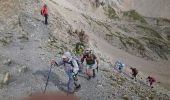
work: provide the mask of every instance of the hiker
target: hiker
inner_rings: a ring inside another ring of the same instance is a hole
[[[99,4],[102,6],[106,5],[105,4],[103,1]]]
[[[48,23],[47,19],[48,21],[48,12],[47,5],[45,3],[41,10],[41,15],[45,17],[45,22],[46,26]]]
[[[84,54],[82,58],[81,57],[81,62],[82,64],[85,60],[86,64],[86,73],[88,77],[88,80],[92,79],[91,78],[91,77],[95,78],[96,74],[95,75],[95,70],[96,68],[98,72],[98,67],[99,61],[96,56],[92,53],[92,50],[88,48],[89,49],[86,49]]]
[[[135,79],[136,81],[136,77],[138,73],[138,70],[135,68],[130,67],[132,68],[130,68],[132,72],[132,79]]]
[[[95,0],[96,6],[97,7],[101,6],[100,5],[100,1],[99,0]]]
[[[81,88],[81,86],[78,82],[78,80],[77,76],[79,68],[77,63],[75,59],[72,58],[74,57],[72,57],[70,52],[65,52],[62,57],[62,60],[58,62],[57,62],[54,60],[51,61],[51,64],[56,64],[58,66],[64,65],[64,69],[67,75],[68,79],[67,87],[68,89],[68,93],[74,93],[76,89],[77,90]],[[74,87],[75,84],[75,89]]]
[[[150,76],[149,75],[147,79],[151,87],[152,89],[153,87],[153,83],[157,81],[156,80],[154,77]]]
[[[124,64],[119,61],[117,61],[116,63],[116,67],[117,66],[120,73],[122,72],[125,66],[125,64]]]

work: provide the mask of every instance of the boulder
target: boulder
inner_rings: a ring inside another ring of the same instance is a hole
[[[22,66],[18,71],[20,72],[18,73],[24,73],[28,71],[30,69],[26,66]]]
[[[6,73],[5,74],[5,75],[3,79],[3,83],[2,81],[3,84],[8,84],[9,81],[11,76],[9,72],[8,72]]]
[[[4,60],[3,64],[5,65],[9,65],[13,62],[12,61],[11,59],[8,59]]]

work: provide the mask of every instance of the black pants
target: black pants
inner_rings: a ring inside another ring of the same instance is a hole
[[[95,77],[96,76],[95,71],[95,69],[93,69],[93,77]]]
[[[45,19],[45,23],[47,26],[48,22],[48,15],[44,15]]]

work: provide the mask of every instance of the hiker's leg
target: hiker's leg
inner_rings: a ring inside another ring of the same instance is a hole
[[[76,88],[77,89],[81,87],[77,77],[76,75],[74,79],[74,84]]]
[[[97,63],[96,60],[94,65],[92,65],[93,77],[95,77],[96,76],[95,71],[97,67]]]
[[[132,73],[132,79],[135,79],[135,75],[136,74]]]
[[[90,66],[88,65],[86,65],[86,75],[89,76],[90,75],[90,71],[89,73]]]
[[[73,91],[74,93],[74,80],[71,78],[70,77],[67,84],[68,92],[72,93]]]
[[[137,74],[134,75],[135,81],[137,81],[137,76],[136,78]]]
[[[91,77],[89,75],[89,67],[90,66],[86,65],[86,74],[88,78],[87,77],[88,81]]]
[[[96,74],[95,73],[95,69],[93,69],[93,76],[94,78]]]
[[[88,80],[90,80],[92,75],[90,74],[92,73],[90,68],[86,70],[88,71],[87,72]]]
[[[152,86],[153,82],[151,80],[150,82],[150,86]]]
[[[45,17],[45,23],[47,26],[48,22],[47,19],[48,21],[48,16],[46,14]]]

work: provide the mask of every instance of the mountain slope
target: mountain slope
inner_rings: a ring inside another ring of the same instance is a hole
[[[158,19],[145,18],[141,20],[139,16],[134,19],[129,16],[125,16],[115,8],[115,14],[112,12],[115,7],[112,0],[109,0],[104,7],[100,6],[96,8],[94,1],[78,0],[28,0],[15,0],[15,2],[11,2],[8,0],[3,0],[0,4],[3,9],[0,14],[2,14],[0,21],[0,60],[0,77],[1,81],[0,97],[4,100],[10,100],[22,96],[27,96],[37,92],[41,92],[43,91],[49,69],[49,61],[54,58],[59,59],[64,51],[73,51],[75,44],[81,41],[93,49],[96,54],[100,59],[100,68],[96,78],[89,81],[86,80],[86,76],[80,74],[79,78],[82,84],[82,89],[74,94],[79,96],[84,100],[96,100],[129,99],[137,100],[138,99],[169,99],[169,91],[163,88],[157,83],[156,84],[154,89],[150,89],[145,81],[146,75],[153,75],[167,87],[169,86],[169,80],[166,79],[169,77],[168,61],[164,60],[149,48],[147,48],[149,56],[154,56],[158,62],[147,60],[141,57],[141,54],[137,51],[135,39],[132,39],[133,49],[126,43],[130,42],[126,40],[140,36],[147,35],[148,32],[150,37],[154,34],[154,38],[160,38],[159,35],[161,35],[163,42],[161,40],[160,44],[161,44],[168,40],[166,31],[162,32],[165,22],[168,30],[169,26],[169,23],[160,18],[157,23],[153,23]],[[64,71],[62,68],[54,67],[52,71],[47,91],[61,91],[66,88],[65,86],[67,78],[66,79]],[[44,20],[39,11],[44,3],[47,3],[49,10],[49,26],[44,26]],[[119,73],[115,70],[113,70],[113,65],[116,60],[121,60],[127,65],[126,72],[128,74]],[[128,67],[130,66],[137,67],[140,71],[137,83],[129,77],[130,73]],[[7,83],[3,83],[3,78],[8,72],[11,76]],[[153,29],[146,32],[141,31],[144,25],[149,27],[154,26]],[[113,19],[109,17],[107,10],[109,6],[107,4],[114,6],[111,10],[111,17],[115,16]],[[81,37],[80,30],[85,31],[83,39]],[[160,31],[160,34],[153,32],[156,28]],[[5,5],[12,5],[12,10]],[[106,39],[106,33],[111,39],[110,40]],[[5,14],[7,11],[16,13],[9,13]],[[120,42],[122,36],[124,42]],[[116,33],[111,36],[110,33]],[[126,49],[123,43],[127,45]],[[142,21],[146,19],[146,23]],[[140,25],[140,29],[136,27]],[[139,30],[140,34],[137,34]],[[167,59],[168,55],[166,55]]]

